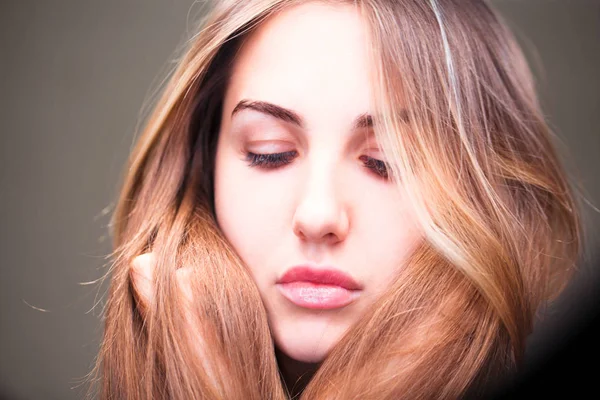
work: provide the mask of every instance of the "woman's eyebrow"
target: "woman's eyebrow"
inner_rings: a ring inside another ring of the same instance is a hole
[[[250,109],[270,116],[280,120],[294,124],[301,128],[305,126],[304,120],[299,114],[292,110],[279,106],[275,104],[263,101],[255,101],[244,99],[239,102],[234,108],[231,115],[232,117],[237,113],[243,110]]]
[[[243,98],[234,108],[231,115],[232,117],[237,113],[243,110],[250,109],[270,116],[295,125],[301,128],[305,128],[305,123],[302,117],[298,113],[294,111],[269,102],[244,99]],[[353,129],[369,128],[373,128],[373,117],[367,112],[356,117],[352,125]]]

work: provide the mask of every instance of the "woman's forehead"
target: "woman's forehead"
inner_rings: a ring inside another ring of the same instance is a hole
[[[248,98],[271,102],[297,110],[304,115],[316,115],[318,110],[327,109],[329,113],[342,116],[346,113],[353,116],[360,113],[370,112],[372,95],[370,73],[371,57],[368,44],[367,26],[356,8],[352,5],[311,2],[286,9],[270,18],[257,28],[245,41],[235,60],[226,96],[225,109],[229,114],[240,100]]]

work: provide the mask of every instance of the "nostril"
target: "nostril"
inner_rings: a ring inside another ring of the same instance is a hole
[[[338,239],[337,235],[333,233],[328,233],[325,235],[325,239],[328,241],[337,241]]]
[[[296,234],[298,237],[304,240],[306,240],[306,237],[302,231],[298,231]]]

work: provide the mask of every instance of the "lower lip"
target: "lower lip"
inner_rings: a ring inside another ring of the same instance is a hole
[[[291,282],[283,284],[277,284],[277,286],[284,297],[300,307],[312,309],[334,309],[343,307],[351,303],[359,296],[359,290],[349,290],[339,286],[315,284],[308,282]]]

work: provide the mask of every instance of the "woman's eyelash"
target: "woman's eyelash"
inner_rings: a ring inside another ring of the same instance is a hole
[[[248,161],[250,166],[258,166],[266,168],[276,168],[289,163],[297,156],[297,151],[288,151],[288,152],[265,154],[259,154],[248,152],[246,156],[246,161]]]
[[[385,179],[389,178],[388,177],[388,169],[387,164],[383,161],[364,155],[358,158],[363,162],[366,167],[372,170],[378,175]]]
[[[258,166],[264,168],[273,169],[290,163],[297,155],[297,151],[288,151],[288,152],[265,154],[260,154],[249,152],[246,155],[246,160],[251,167]],[[388,170],[386,162],[364,155],[358,158],[364,163],[364,166],[372,170],[381,177],[387,179],[388,177]]]

